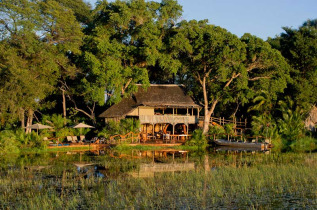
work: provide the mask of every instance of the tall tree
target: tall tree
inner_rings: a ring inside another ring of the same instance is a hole
[[[240,39],[223,28],[207,24],[207,21],[183,21],[178,27],[178,33],[173,38],[172,45],[176,50],[174,55],[182,61],[182,72],[185,76],[188,89],[191,91],[198,101],[200,101],[204,108],[204,132],[208,132],[210,117],[214,112],[217,104],[235,102],[238,97],[245,103],[258,92],[263,89],[268,90],[273,93],[283,90],[286,86],[288,67],[282,56],[277,50],[273,50],[269,44],[256,37],[246,34]]]
[[[85,39],[84,53],[82,65],[84,72],[80,78],[81,85],[77,87],[76,92],[80,92],[84,100],[86,106],[85,110],[78,107],[75,103],[75,109],[83,113],[95,122],[94,107],[105,103],[105,93],[109,99],[108,102],[113,103],[120,101],[122,97],[126,96],[138,89],[135,84],[140,83],[145,86],[149,86],[149,67],[154,66],[158,66],[169,73],[176,73],[179,61],[171,59],[170,55],[166,51],[165,41],[168,33],[172,28],[181,13],[181,8],[175,0],[164,0],[160,3],[152,1],[138,0],[132,0],[130,1],[117,1],[109,3],[106,1],[99,2],[94,12],[94,27]]]
[[[69,63],[67,54],[79,52],[79,46],[81,42],[81,29],[79,24],[74,17],[73,12],[54,1],[37,1],[19,0],[9,1],[5,0],[0,2],[1,22],[0,20],[1,38],[1,47],[6,48],[6,52],[1,56],[2,63],[0,72],[2,81],[0,85],[1,91],[2,113],[11,112],[9,113],[19,112],[22,128],[25,124],[23,115],[27,114],[27,125],[32,124],[33,116],[34,111],[44,107],[46,97],[51,94],[54,90],[58,80],[65,74],[74,68]]]
[[[288,60],[288,62],[293,68],[291,75],[294,81],[293,83],[288,86],[287,95],[291,96],[294,101],[303,108],[308,108],[312,105],[317,103],[317,97],[315,96],[317,91],[317,23],[316,25],[317,20],[308,20],[298,29],[294,29],[286,27],[283,28],[285,32],[284,32],[279,36],[273,39],[268,39],[272,46],[281,51],[282,55]]]
[[[57,64],[59,69],[58,84],[58,88],[61,92],[63,107],[64,124],[66,124],[66,92],[70,90],[67,84],[67,80],[71,78],[74,79],[79,71],[72,60],[75,56],[79,56],[81,53],[80,47],[81,47],[84,34],[83,34],[81,25],[76,19],[76,14],[72,9],[78,12],[77,18],[82,21],[83,17],[87,22],[86,18],[89,19],[89,15],[87,6],[85,3],[79,0],[69,3],[60,0],[58,1],[49,0],[47,1],[43,1],[40,5],[41,10],[40,10],[43,17],[43,23],[42,28],[43,40],[49,49],[54,55],[51,59]],[[79,8],[78,4],[81,5],[86,5],[82,10],[77,11]]]

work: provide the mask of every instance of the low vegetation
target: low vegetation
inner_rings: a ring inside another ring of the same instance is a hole
[[[317,173],[317,159],[315,154],[308,154],[296,155],[292,154],[274,155],[257,154],[257,155],[248,154],[226,155],[222,154],[210,155],[206,165],[206,155],[199,157],[190,156],[190,161],[196,161],[196,170],[192,171],[175,173],[156,173],[155,177],[141,178],[131,177],[130,172],[137,171],[142,160],[133,160],[104,157],[82,156],[84,161],[97,164],[99,168],[103,168],[98,175],[88,169],[77,169],[72,163],[78,160],[78,155],[69,156],[61,154],[52,162],[53,154],[42,157],[32,156],[16,159],[14,164],[19,167],[7,167],[7,161],[3,160],[0,169],[0,208],[44,209],[49,208],[57,209],[82,208],[105,208],[109,209],[138,208],[144,209],[151,208],[237,208],[242,209],[251,207],[264,209],[287,208],[315,208],[317,199],[316,195],[317,185],[316,179]]]

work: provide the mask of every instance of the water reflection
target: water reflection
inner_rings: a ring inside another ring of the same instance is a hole
[[[172,149],[154,150],[144,151],[140,150],[118,151],[106,149],[102,150],[67,152],[61,152],[42,154],[24,154],[11,161],[2,161],[1,168],[15,168],[20,171],[19,165],[28,170],[40,173],[53,173],[68,170],[73,170],[77,171],[78,176],[83,178],[98,177],[108,179],[115,179],[120,176],[143,177],[153,177],[157,174],[162,173],[166,173],[185,172],[197,170],[202,170],[209,171],[223,164],[230,165],[251,165],[243,157],[257,153],[264,153],[268,155],[269,151],[258,150],[253,148],[242,148],[220,147],[216,147],[207,152],[192,152]]]
[[[250,148],[246,147],[246,148],[241,147],[237,148],[238,147],[221,146],[217,146],[213,148],[213,151],[218,152],[226,151],[227,152],[249,152],[253,153],[257,152],[260,153],[264,153],[269,154],[270,152],[271,151],[267,149],[255,148]]]
[[[188,151],[183,151],[175,150],[167,149],[169,150],[147,151],[143,151],[133,150],[128,153],[121,153],[114,151],[108,151],[107,155],[115,160],[118,159],[123,161],[125,159],[129,161],[138,160],[137,165],[129,168],[132,170],[123,170],[119,165],[115,166],[110,163],[112,159],[108,160],[109,165],[103,166],[97,163],[87,162],[82,161],[82,153],[80,153],[80,162],[75,162],[72,164],[76,167],[80,177],[87,178],[93,177],[106,178],[112,177],[112,178],[124,175],[141,178],[148,177],[154,177],[158,173],[170,173],[195,170],[195,162],[188,162]],[[105,154],[105,151],[94,151],[92,154],[96,155]]]

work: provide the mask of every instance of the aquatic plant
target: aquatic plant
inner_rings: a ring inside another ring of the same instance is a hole
[[[231,208],[243,209],[248,208],[272,209],[287,208],[314,208],[317,204],[317,182],[316,178],[317,172],[317,159],[316,154],[275,154],[267,155],[263,154],[241,153],[224,154],[218,153],[204,157],[209,159],[209,163],[197,165],[196,170],[176,173],[156,173],[155,176],[145,178],[137,177],[138,173],[130,173],[137,169],[142,160],[116,159],[105,156],[82,156],[84,162],[97,164],[91,167],[78,169],[72,162],[78,161],[78,155],[73,156],[60,154],[53,161],[54,153],[43,158],[35,155],[28,157],[37,159],[34,161],[27,161],[24,156],[24,164],[19,163],[19,167],[0,168],[0,209],[8,209],[71,209],[75,208],[80,209],[150,209],[157,208],[161,209],[170,208],[192,209]],[[189,161],[206,161],[197,157],[191,157]],[[95,173],[96,168],[99,168],[99,172]]]

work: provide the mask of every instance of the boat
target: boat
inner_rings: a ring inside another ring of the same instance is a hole
[[[270,148],[270,144],[266,143],[248,142],[244,142],[230,141],[222,139],[217,139],[213,141],[215,142],[215,144],[219,146],[233,147],[238,148],[254,148],[264,150],[268,150],[266,149]]]

